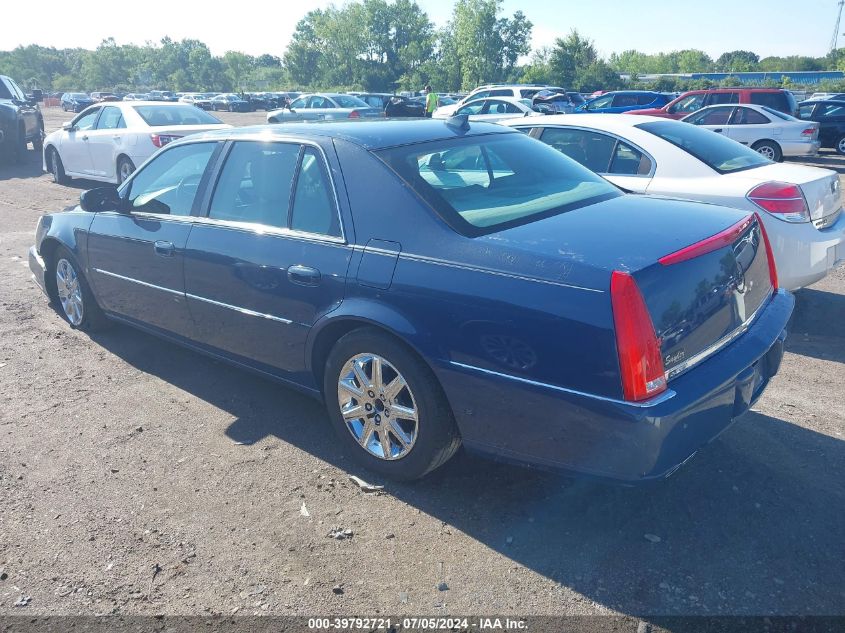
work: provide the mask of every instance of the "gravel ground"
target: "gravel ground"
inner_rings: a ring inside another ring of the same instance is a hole
[[[0,169],[0,614],[442,614],[845,614],[845,269],[801,293],[782,369],[754,410],[667,481],[640,487],[620,487],[493,463],[462,453],[443,469],[413,486],[388,483],[383,494],[365,494],[347,477],[351,473],[371,480],[341,455],[321,405],[285,388],[120,325],[93,337],[70,329],[47,304],[30,277],[25,258],[39,214],[74,203],[90,182],[58,187],[40,170],[40,158],[32,151],[28,164]],[[232,123],[261,122],[265,113],[221,115]],[[54,109],[46,112],[48,131],[70,117]],[[334,527],[352,531],[341,541],[326,536]],[[827,156],[816,162],[843,168],[843,160]],[[28,606],[14,606],[24,596]]]

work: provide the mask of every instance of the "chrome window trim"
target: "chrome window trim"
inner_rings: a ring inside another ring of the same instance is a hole
[[[566,124],[552,124],[544,125],[538,122],[534,127],[544,129],[569,129],[602,134],[630,146],[649,158],[651,164],[651,168],[648,174],[619,174],[604,172],[594,172],[601,176],[622,177],[647,178],[653,178],[656,171],[656,161],[650,153],[635,143],[615,133],[596,128],[592,128]],[[542,131],[537,139],[542,141]]]
[[[756,309],[752,315],[737,328],[714,343],[686,360],[667,371],[664,374],[667,381],[674,379],[723,349],[732,342],[748,330],[752,322],[756,319],[767,304],[774,296],[774,291],[766,297]]]
[[[263,318],[273,321],[282,323],[286,325],[290,325],[294,323],[292,320],[265,313],[259,312],[245,308],[232,305],[189,293],[185,293],[186,297],[220,307],[229,309],[245,315]]]
[[[97,268],[93,268],[94,271],[100,274],[137,284],[150,288],[183,297],[185,296],[185,292],[178,291],[146,282],[133,278]]]
[[[669,389],[649,400],[636,402],[617,399],[572,389],[499,372],[470,365],[454,361],[449,361],[450,365],[464,369],[512,380],[533,386],[544,388],[560,392],[589,398],[611,403],[616,404],[641,408],[646,408],[658,405],[672,398],[676,395],[675,391]]]
[[[271,235],[289,239],[297,239],[341,247],[350,247],[343,238],[316,233],[312,233],[276,226],[257,223],[192,216],[187,216],[189,220],[196,224],[212,226],[219,226],[248,233]]]

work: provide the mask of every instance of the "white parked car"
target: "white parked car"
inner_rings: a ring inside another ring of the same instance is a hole
[[[509,85],[501,84],[479,86],[455,104],[444,105],[436,109],[431,118],[448,118],[454,114],[460,107],[473,101],[484,99],[491,97],[510,97],[518,99],[531,99],[546,86],[515,84]]]
[[[475,100],[460,107],[451,115],[446,115],[441,112],[442,108],[437,110],[433,113],[432,118],[444,119],[454,115],[469,115],[469,121],[477,121],[496,122],[509,119],[540,115],[542,114],[532,109],[532,102],[528,99],[519,99],[511,97],[497,97]]]
[[[815,156],[820,148],[818,123],[804,121],[765,106],[748,104],[730,104],[709,106],[687,116],[680,120],[714,131],[754,149],[772,161],[779,162],[784,157]]]
[[[64,183],[70,178],[77,177],[120,184],[142,163],[160,148],[175,139],[195,133],[230,127],[208,113],[192,105],[181,103],[130,101],[94,105],[87,108],[60,129],[51,133],[45,138],[43,152],[43,169],[52,174],[55,183]]]
[[[835,171],[788,163],[775,163],[753,150],[727,138],[684,122],[655,117],[608,114],[583,114],[578,116],[562,115],[504,122],[526,132],[557,149],[623,189],[633,192],[708,202],[758,213],[767,231],[774,253],[781,288],[795,290],[820,280],[834,267],[845,261],[845,215],[842,211],[842,195],[838,175]]]

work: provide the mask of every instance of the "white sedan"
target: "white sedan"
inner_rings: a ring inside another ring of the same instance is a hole
[[[455,115],[469,115],[469,121],[477,121],[496,122],[510,119],[541,115],[542,113],[533,110],[531,101],[527,99],[518,99],[514,97],[493,97],[471,101],[461,106],[451,113],[442,108],[434,111],[433,118],[448,118]]]
[[[821,280],[832,268],[845,261],[845,222],[839,178],[835,171],[801,165],[773,162],[750,148],[711,132],[683,122],[654,117],[607,114],[548,115],[540,119],[510,121],[503,124],[516,127],[550,145],[627,191],[714,203],[758,213],[762,219],[773,249],[781,288],[795,290]]]
[[[43,169],[52,174],[54,181],[62,184],[75,177],[120,184],[156,151],[172,140],[195,133],[231,127],[195,106],[182,103],[131,101],[97,104],[87,108],[60,129],[51,133],[45,138],[43,150]]]
[[[716,132],[752,148],[771,160],[778,162],[784,157],[815,156],[820,148],[818,123],[804,121],[765,106],[748,104],[710,105],[685,117],[681,120]]]

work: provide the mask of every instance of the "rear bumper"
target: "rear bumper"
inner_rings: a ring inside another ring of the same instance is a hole
[[[817,155],[821,145],[818,140],[808,141],[797,140],[795,141],[781,141],[780,144],[783,156],[788,157],[809,156],[813,156]]]
[[[616,480],[635,482],[667,477],[705,444],[714,439],[749,409],[778,370],[782,357],[787,323],[795,303],[791,294],[781,290],[774,296],[745,333],[720,352],[670,382],[670,390],[649,401],[636,404],[573,391],[491,371],[452,363],[435,368],[452,406],[466,447],[512,461],[571,471]]]
[[[845,210],[832,226],[820,230],[815,228],[812,223],[792,224],[772,218],[765,218],[764,222],[773,248],[777,265],[780,286],[791,291],[810,285],[824,278],[830,270],[839,265],[845,260]]]
[[[45,263],[36,250],[35,246],[31,246],[28,253],[29,267],[32,273],[34,279],[46,296],[47,292],[45,282]]]

